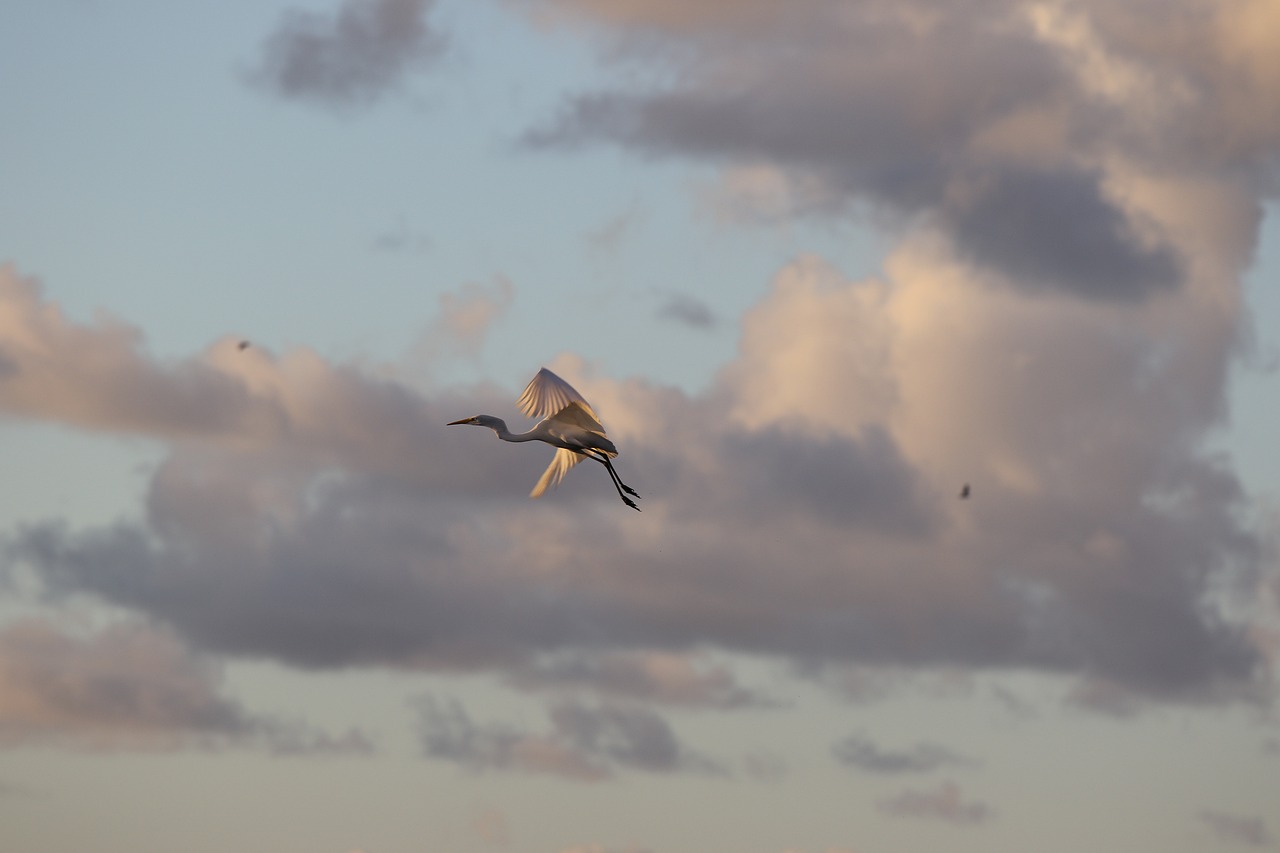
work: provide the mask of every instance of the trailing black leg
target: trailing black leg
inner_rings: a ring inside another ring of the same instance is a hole
[[[639,498],[637,493],[629,487],[622,483],[608,459],[604,454],[584,453],[584,455],[599,462],[605,466],[618,493],[623,502],[630,507],[640,512],[640,508],[624,493],[624,491]]]
[[[621,481],[621,480],[607,457],[602,460],[605,465],[618,486],[627,493],[638,498],[638,493]]]

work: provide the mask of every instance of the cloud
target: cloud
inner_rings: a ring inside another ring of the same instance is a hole
[[[133,622],[118,623],[90,633],[71,633],[49,619],[29,618],[0,627],[0,745],[48,742],[95,748],[175,748],[187,746],[260,746],[277,755],[368,754],[374,749],[369,738],[355,729],[336,737],[301,723],[252,714],[220,693],[220,669],[212,660],[188,650],[173,634]]]
[[[719,774],[724,772],[718,763],[684,747],[664,719],[651,710],[635,705],[607,702],[592,706],[574,701],[565,701],[552,706],[550,715],[556,731],[585,755],[600,756],[612,764],[655,772],[688,771]]]
[[[501,725],[477,725],[457,700],[437,698],[428,694],[416,700],[420,715],[419,729],[424,755],[430,758],[451,761],[476,770],[522,770],[527,772],[548,773],[584,781],[597,781],[609,776],[609,769],[581,754],[553,736],[529,734]]]
[[[660,306],[657,312],[657,318],[682,324],[694,329],[706,329],[715,324],[715,316],[708,305],[694,296],[686,294],[673,294]]]
[[[470,827],[475,836],[486,843],[495,846],[508,846],[510,842],[510,831],[506,815],[500,810],[493,808],[484,808],[473,817]]]
[[[417,701],[420,713],[420,734],[426,756],[451,761],[479,770],[518,770],[559,775],[583,781],[596,781],[610,777],[620,768],[655,772],[723,772],[718,764],[681,745],[669,725],[657,714],[639,706],[609,702],[592,706],[575,701],[559,701],[549,707],[551,731],[539,735],[504,726],[475,724],[459,702],[426,695]]]
[[[46,795],[36,790],[24,785],[11,783],[0,781],[0,800],[9,799],[28,799],[42,797]]]
[[[122,431],[145,430],[169,436],[203,434],[234,430],[245,413],[245,389],[207,365],[188,362],[169,371],[149,361],[141,350],[140,332],[102,314],[92,324],[78,325],[65,316],[58,305],[44,301],[38,281],[19,276],[10,265],[0,267],[0,405],[8,416],[50,418],[75,426]],[[74,361],[64,357],[68,352],[77,355]]]
[[[466,356],[473,357],[479,353],[493,324],[505,314],[514,300],[514,288],[510,280],[498,275],[491,284],[470,281],[455,292],[445,292],[439,298],[439,311],[437,317],[425,333],[421,347],[422,355],[431,362],[447,356]]]
[[[937,744],[929,742],[921,742],[907,750],[896,751],[883,749],[864,735],[850,735],[832,746],[832,755],[843,764],[869,773],[880,774],[919,773],[932,771],[947,767],[968,766],[974,764],[974,760],[957,754]]]
[[[1081,682],[1071,691],[1067,698],[1068,703],[1100,714],[1117,718],[1128,718],[1138,715],[1146,706],[1143,696],[1121,684],[1111,681],[1099,679],[1089,679]]]
[[[594,254],[601,257],[613,256],[617,254],[644,218],[643,208],[639,203],[633,201],[625,210],[609,219],[585,235],[586,244]]]
[[[812,176],[796,174],[766,163],[754,163],[727,167],[714,181],[700,187],[697,202],[716,222],[764,226],[785,224],[807,215],[836,213],[842,208],[841,194]]]
[[[1115,5],[1097,0],[1052,4],[1005,0],[947,5],[893,0],[812,0],[769,8],[757,2],[708,4],[699,12],[684,12],[667,0],[620,0],[602,3],[544,0],[521,7],[588,24],[623,62],[679,68],[659,85],[601,88],[567,97],[561,112],[529,131],[525,140],[534,147],[563,148],[606,142],[643,154],[705,161],[725,168],[738,200],[724,208],[734,217],[859,214],[868,208],[913,228],[935,229],[955,246],[958,256],[1015,287],[1093,299],[1131,301],[1155,297],[1187,284],[1192,262],[1159,208],[1134,190],[1146,181],[1209,181],[1241,189],[1240,180],[1274,194],[1280,145],[1280,75],[1261,49],[1280,29],[1275,12],[1256,0],[1215,4],[1178,0],[1175,13],[1151,18],[1144,4]],[[1249,243],[1253,225],[1243,221],[1229,239]],[[1203,21],[1205,38],[1193,37],[1182,21]]]
[[[984,802],[977,800],[966,800],[960,788],[953,782],[943,782],[935,789],[917,790],[909,789],[881,803],[879,808],[886,813],[902,817],[935,819],[959,825],[981,824],[992,817],[992,809]]]
[[[190,441],[203,447],[194,456],[220,455],[228,464],[260,464],[251,460],[259,453],[273,454],[276,468],[292,467],[277,451],[288,444],[293,461],[303,466],[332,464],[341,458],[365,471],[387,466],[404,470],[404,462],[423,441],[425,423],[446,420],[444,411],[428,414],[423,400],[399,384],[366,376],[353,368],[330,364],[313,351],[301,347],[278,358],[260,346],[239,350],[239,338],[227,336],[196,357],[166,363],[150,358],[144,349],[142,331],[102,315],[89,323],[77,323],[65,315],[58,304],[45,299],[39,281],[19,275],[11,266],[0,266],[0,352],[10,367],[0,378],[0,410],[8,417],[55,422],[93,432],[139,435],[167,442]],[[459,342],[485,328],[473,316],[487,313],[466,296],[443,301],[445,327]]]
[[[1206,809],[1200,812],[1199,817],[1213,832],[1220,839],[1248,846],[1260,847],[1270,845],[1273,839],[1262,818],[1255,816],[1247,816]]]
[[[811,666],[1026,668],[1115,684],[1149,700],[1258,698],[1261,656],[1247,623],[1230,614],[1265,578],[1257,536],[1246,523],[1244,495],[1226,461],[1203,450],[1202,439],[1218,421],[1237,312],[1216,288],[1190,288],[1166,300],[1122,305],[994,288],[942,244],[918,239],[888,258],[883,278],[850,280],[820,258],[797,258],[744,320],[739,353],[701,393],[594,375],[571,357],[553,364],[592,401],[620,446],[619,469],[646,497],[646,513],[620,517],[601,470],[577,470],[553,497],[529,502],[525,489],[546,463],[549,448],[508,446],[443,424],[476,411],[513,412],[515,392],[481,385],[422,392],[308,351],[237,350],[231,337],[188,359],[160,362],[145,355],[140,332],[116,322],[77,323],[62,315],[33,282],[8,271],[0,281],[0,349],[13,367],[0,380],[0,409],[5,415],[154,438],[169,447],[136,514],[119,524],[74,530],[52,518],[5,535],[4,567],[29,573],[52,601],[86,594],[167,625],[200,653],[265,657],[301,667],[390,666],[494,671],[525,687],[593,690],[607,698],[737,708],[764,701],[706,658],[685,657],[700,647],[782,657]],[[562,731],[547,762],[584,755]],[[514,763],[508,739],[486,737],[487,748]],[[976,499],[955,501],[957,483],[973,481]]]
[[[1026,287],[1059,289],[1094,298],[1139,298],[1182,281],[1181,257],[1167,244],[1145,245],[1128,216],[1115,202],[1107,197],[1101,174],[1073,169],[1033,170],[1017,168],[972,178],[941,211],[949,232],[956,237],[958,245],[976,262],[997,270]]]
[[[0,634],[0,741],[10,743],[75,734],[108,745],[133,739],[162,741],[203,734],[232,738],[247,733],[253,725],[244,709],[217,694],[217,672],[212,663],[189,653],[176,638],[132,623],[110,627],[95,636],[80,638],[61,631],[49,621],[32,619],[5,625]]]
[[[760,751],[753,751],[744,756],[742,760],[743,769],[747,777],[764,782],[779,782],[785,777],[788,771],[788,765],[782,758],[772,752]]]
[[[528,689],[557,689],[586,688],[602,694],[692,707],[733,708],[771,704],[766,698],[739,684],[730,668],[710,662],[705,657],[658,651],[624,651],[600,653],[587,650],[576,650],[543,656],[513,671],[509,679],[516,686]]]
[[[254,727],[255,734],[263,740],[270,753],[277,756],[323,756],[330,755],[363,756],[373,755],[378,749],[370,736],[360,729],[352,727],[339,734],[314,729],[310,725],[297,721],[283,721],[268,718],[257,722]]]
[[[333,16],[326,16],[306,11],[290,11],[264,45],[262,58],[253,75],[254,81],[282,97],[312,101],[339,109],[368,106],[398,86],[413,67],[432,61],[444,50],[444,40],[427,22],[435,0],[345,0]]]
[[[375,251],[390,253],[420,253],[429,250],[433,244],[429,235],[422,231],[411,227],[405,216],[401,214],[397,219],[395,226],[387,229],[376,235],[372,241],[371,246]]]

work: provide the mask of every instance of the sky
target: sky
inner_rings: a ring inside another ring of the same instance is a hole
[[[1187,853],[1280,850],[1280,459],[1273,450],[1280,419],[1280,7],[1270,0],[703,0],[230,0],[8,0],[0,6],[0,846],[32,851],[268,850],[284,853],[826,853],[1135,850]],[[553,452],[447,422],[485,412],[526,429],[515,400],[543,365],[573,383],[603,420],[642,512],[625,507],[598,465],[579,465],[554,492],[527,496]]]

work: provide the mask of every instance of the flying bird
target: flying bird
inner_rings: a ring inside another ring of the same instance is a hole
[[[241,352],[249,348],[251,344],[248,340],[242,340],[238,343],[237,347]]]
[[[639,511],[639,507],[628,496],[639,498],[639,494],[621,481],[610,460],[618,455],[617,448],[607,436],[603,426],[587,401],[569,384],[544,366],[527,385],[517,402],[521,410],[527,416],[543,418],[531,430],[513,435],[502,418],[483,414],[451,422],[447,425],[474,424],[492,429],[499,439],[510,442],[541,441],[557,448],[553,459],[530,493],[530,497],[537,498],[549,488],[556,486],[577,463],[584,459],[591,459],[600,463],[606,468],[621,499],[628,506]]]
[[[971,494],[971,489],[969,484],[965,483],[962,488],[959,495],[959,499],[968,499]]]

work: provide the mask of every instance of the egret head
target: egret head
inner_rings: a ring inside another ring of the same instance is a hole
[[[488,415],[478,415],[451,422],[446,425],[453,425],[466,424],[477,425],[495,429],[501,424],[505,427],[505,423],[501,419]]]

